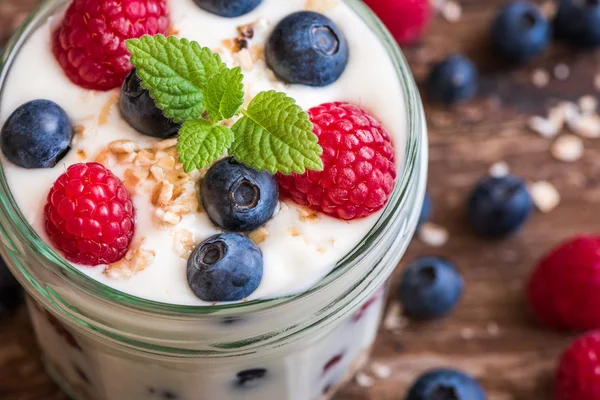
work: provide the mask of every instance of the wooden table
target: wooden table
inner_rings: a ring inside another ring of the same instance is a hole
[[[407,261],[420,255],[439,254],[450,258],[465,275],[466,290],[462,303],[450,318],[431,323],[411,323],[398,335],[381,328],[373,359],[392,368],[392,376],[387,379],[376,379],[373,386],[366,388],[353,383],[337,396],[337,400],[401,400],[409,384],[420,373],[432,367],[451,366],[465,370],[480,380],[492,400],[547,400],[551,398],[551,382],[557,356],[569,340],[566,335],[554,333],[537,326],[527,313],[523,297],[523,285],[530,269],[540,255],[560,241],[574,234],[594,231],[598,228],[597,205],[600,200],[600,141],[586,140],[584,158],[568,165],[554,160],[549,151],[551,142],[525,129],[527,117],[535,113],[544,113],[550,103],[563,99],[575,100],[585,94],[593,94],[593,78],[599,70],[600,53],[577,54],[557,45],[545,56],[522,68],[510,69],[492,55],[485,39],[490,20],[503,0],[462,0],[463,17],[454,25],[438,17],[420,45],[406,50],[417,80],[421,81],[432,63],[451,52],[464,52],[476,61],[482,72],[480,100],[450,111],[426,105],[430,128],[430,191],[434,198],[434,222],[446,227],[451,234],[448,243],[440,249],[432,249],[415,240],[405,257]],[[513,172],[531,181],[550,180],[559,190],[563,198],[558,208],[548,214],[537,213],[521,234],[504,241],[486,241],[475,236],[465,223],[463,210],[466,196],[475,181],[485,175],[491,163],[506,160]],[[43,371],[26,311],[22,309],[0,325],[0,398],[8,400],[66,400],[64,396]],[[5,40],[16,23],[39,0],[2,0],[0,6],[0,36]],[[532,85],[531,74],[536,67],[549,70],[562,61],[571,67],[571,77],[565,81],[553,80],[543,90]]]

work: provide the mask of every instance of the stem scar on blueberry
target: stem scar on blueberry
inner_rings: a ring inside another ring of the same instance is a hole
[[[260,200],[260,189],[250,181],[244,179],[238,183],[232,192],[231,196],[236,209],[242,212],[255,208]]]
[[[323,50],[326,54],[331,55],[335,54],[339,49],[339,40],[337,36],[328,26],[324,26],[313,27],[312,34],[315,39],[315,48],[318,50]]]
[[[214,242],[206,245],[202,249],[200,257],[203,263],[210,266],[216,263],[223,258],[227,251],[227,246],[223,241]]]

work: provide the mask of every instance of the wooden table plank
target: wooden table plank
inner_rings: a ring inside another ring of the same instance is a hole
[[[446,227],[450,233],[450,241],[442,249],[431,250],[415,239],[404,260],[410,260],[420,255],[437,254],[450,258],[466,276],[466,292],[460,306],[450,318],[432,323],[409,323],[399,335],[382,329],[372,359],[393,368],[390,379],[377,379],[372,387],[364,389],[353,383],[337,396],[337,400],[400,400],[413,379],[424,370],[440,366],[454,366],[465,370],[481,380],[491,400],[548,400],[551,396],[551,383],[556,357],[569,340],[568,336],[547,331],[534,324],[526,310],[523,298],[523,288],[528,272],[540,255],[561,240],[577,233],[597,231],[596,205],[600,199],[600,142],[587,141],[584,159],[572,164],[559,163],[549,153],[550,142],[525,129],[527,115],[541,113],[558,100],[575,99],[591,92],[593,78],[599,71],[600,53],[577,54],[556,44],[547,54],[524,67],[511,69],[494,56],[487,46],[486,35],[490,20],[504,0],[462,0],[463,18],[454,25],[437,18],[422,43],[405,51],[418,82],[422,80],[433,62],[452,52],[464,52],[476,61],[482,71],[480,99],[471,104],[448,110],[426,103],[430,134],[430,190],[434,198],[434,221]],[[475,181],[484,175],[491,164],[498,161],[507,161],[513,172],[531,181],[548,179],[560,190],[562,197],[561,205],[549,215],[536,214],[519,236],[499,242],[481,240],[470,231],[464,220],[464,200]],[[45,374],[38,360],[38,352],[25,309],[0,324],[0,398],[10,400],[67,400]],[[0,3],[0,37],[3,41],[38,0],[5,0]],[[564,81],[553,80],[547,88],[538,89],[531,82],[531,73],[536,67],[551,70],[559,62],[566,62],[571,67],[571,77]],[[400,269],[394,275],[393,282],[397,283]]]

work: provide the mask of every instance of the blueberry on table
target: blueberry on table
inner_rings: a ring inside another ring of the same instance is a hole
[[[245,232],[254,230],[265,224],[273,215],[277,206],[279,193],[277,181],[274,176],[265,171],[260,171],[247,167],[231,158],[226,158],[217,162],[209,169],[202,182],[200,194],[202,206],[214,224],[228,231]]]
[[[141,80],[138,76],[134,68],[125,80],[121,90],[120,101],[120,110],[123,117],[128,123],[132,127],[142,134],[153,137],[164,139],[174,136],[179,132],[181,125],[164,116],[163,112],[157,107],[155,101],[150,95],[148,90],[144,89],[141,85]]]
[[[558,9],[554,23],[554,30],[557,37],[575,46],[586,48],[592,48],[600,46],[600,1],[596,0],[560,0]]]
[[[520,62],[528,60],[540,53],[549,45],[551,33],[550,24],[537,5],[524,1],[516,1],[507,5],[494,20],[491,33],[492,43],[497,52],[508,59],[516,62]]]
[[[480,385],[471,377],[461,372],[449,369],[436,369],[425,373],[419,377],[410,389],[405,400],[486,400],[486,396]]]
[[[344,35],[334,22],[322,14],[308,11],[300,11],[292,14],[283,19],[275,28],[266,45],[265,52],[266,60],[268,65],[280,79],[291,84],[300,84],[318,87],[326,86],[338,80],[346,68],[349,57],[349,49]]]
[[[204,10],[222,17],[231,18],[238,17],[248,13],[255,9],[263,0],[194,0],[197,5]]]
[[[225,233],[212,236],[196,247],[188,259],[187,268],[187,279],[190,287],[197,297],[205,301],[213,302],[240,301],[253,293],[261,282],[263,273],[263,257],[259,248],[248,237],[235,233]]]
[[[48,100],[35,100],[24,104],[15,110],[7,120],[2,128],[0,140],[0,146],[7,159],[21,167],[30,169],[54,167],[65,155],[69,151],[74,132],[71,122],[65,111],[57,104]]]
[[[462,294],[464,286],[463,278],[451,262],[442,258],[430,256],[417,259],[409,265],[403,273],[398,291],[398,297],[407,315],[416,319],[427,320],[442,317],[449,313],[457,304]]]
[[[467,211],[468,218],[475,231],[484,237],[504,237],[518,231],[528,219],[533,210],[533,203],[525,183],[517,177],[509,175],[502,177],[488,177],[476,185],[468,200]]]
[[[24,292],[22,288],[9,270],[4,260],[0,258],[0,317],[7,315],[23,303],[24,299]]]
[[[253,369],[246,370],[239,372],[236,376],[237,380],[236,384],[241,387],[245,388],[249,388],[257,386],[258,384],[266,378],[267,374],[267,370],[263,368],[255,368]]]
[[[426,84],[426,92],[430,99],[436,101],[447,104],[471,100],[476,94],[478,86],[478,73],[474,64],[468,59],[461,55],[453,55],[433,67],[428,77]]]

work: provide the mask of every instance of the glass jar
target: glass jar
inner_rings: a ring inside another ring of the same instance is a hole
[[[75,400],[99,400],[190,399],[197,400],[306,400],[327,399],[366,362],[377,331],[384,303],[386,281],[403,254],[415,230],[425,189],[427,156],[426,129],[420,98],[408,66],[394,41],[376,17],[358,0],[344,0],[382,40],[397,70],[406,105],[407,136],[404,151],[404,165],[391,198],[379,220],[359,244],[342,260],[330,274],[310,290],[295,296],[237,304],[202,307],[181,306],[154,302],[130,296],[94,281],[66,262],[46,244],[27,222],[14,200],[4,177],[4,171],[0,169],[0,230],[3,245],[0,252],[29,294],[28,304],[47,370],[61,387]],[[7,46],[0,77],[0,91],[4,88],[15,56],[33,31],[68,0],[50,0],[41,5],[27,20]]]

